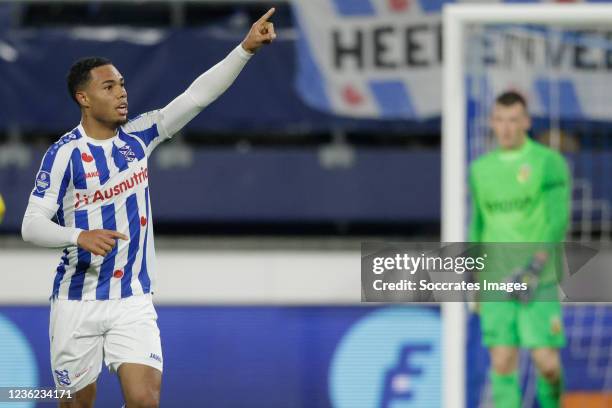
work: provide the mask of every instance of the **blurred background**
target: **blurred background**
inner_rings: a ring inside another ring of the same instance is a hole
[[[0,228],[0,386],[52,386],[48,349],[48,298],[59,252],[23,244],[19,234],[23,215],[44,150],[79,122],[79,112],[66,91],[65,74],[78,57],[94,55],[109,57],[125,78],[133,115],[163,107],[240,42],[253,22],[274,5],[277,40],[253,58],[231,88],[168,142],[157,148],[149,163],[152,207],[154,211],[159,284],[156,299],[165,360],[162,405],[173,407],[441,407],[444,343],[453,333],[443,332],[443,314],[439,306],[360,304],[360,244],[364,241],[441,241],[441,120],[442,8],[444,0],[304,0],[268,2],[255,0],[173,1],[23,1],[0,1],[0,190],[6,209]],[[612,116],[579,109],[581,97],[548,85],[549,103],[537,102],[533,136],[565,152],[576,178],[570,240],[610,242],[612,146]],[[564,351],[568,392],[580,398],[571,407],[608,400],[612,391],[611,309],[603,305],[574,305],[565,307],[571,347]],[[479,341],[478,319],[470,315],[466,323],[468,365],[460,372],[466,387],[465,407],[491,406],[486,376],[488,361]],[[472,81],[469,96],[469,160],[491,147],[486,121],[491,90]],[[98,390],[98,407],[122,406],[118,381],[103,368]],[[612,59],[605,53],[596,81],[609,83]],[[533,389],[526,385],[524,407],[535,406]],[[533,368],[524,360],[523,381],[533,380]],[[600,91],[598,106],[606,104],[606,92]],[[474,79],[483,73],[480,65],[472,69]],[[568,109],[553,109],[559,99]]]

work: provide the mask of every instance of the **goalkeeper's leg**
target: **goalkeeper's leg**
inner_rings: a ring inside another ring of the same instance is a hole
[[[519,339],[517,330],[518,306],[517,302],[484,302],[479,305],[484,344],[489,348],[491,360],[490,376],[494,406],[498,408],[519,408],[521,404],[520,389],[517,370],[518,366],[518,351]]]
[[[532,358],[538,370],[537,393],[540,406],[544,408],[555,408],[560,407],[563,388],[563,378],[559,351],[566,343],[562,321],[561,306],[559,302],[536,302],[522,305],[519,315],[519,330],[521,334],[522,346],[531,349]]]
[[[520,389],[517,370],[518,368],[518,349],[514,347],[500,346],[490,348],[491,364],[491,381],[493,400],[495,408],[519,408],[521,405],[521,400]]]
[[[557,408],[561,406],[561,397],[563,389],[563,379],[560,358],[558,349],[552,348],[540,348],[532,350],[532,358],[538,370],[537,389],[538,400],[542,408]]]

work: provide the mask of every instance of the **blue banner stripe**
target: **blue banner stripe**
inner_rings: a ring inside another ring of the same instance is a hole
[[[87,185],[85,172],[83,167],[81,153],[78,148],[74,148],[71,155],[71,159],[73,175],[73,184],[76,189],[87,189]]]
[[[96,169],[98,172],[100,184],[104,184],[109,179],[110,175],[108,166],[105,155],[104,149],[100,146],[93,145],[88,143],[88,146],[94,158]]]
[[[128,221],[129,224],[130,238],[128,249],[128,257],[127,262],[124,268],[124,274],[121,281],[121,297],[124,298],[132,295],[131,281],[132,277],[132,271],[139,248],[140,230],[140,217],[138,211],[138,206],[136,193],[129,196],[126,200],[126,205]]]
[[[428,13],[432,13],[436,12],[437,13],[441,12],[444,4],[454,3],[456,1],[454,0],[420,0],[419,3],[423,11],[424,11]]]
[[[51,298],[57,297],[59,290],[60,284],[65,274],[66,270],[66,266],[69,265],[68,250],[64,248],[62,257],[61,262],[58,266],[56,271]]]
[[[581,109],[575,87],[573,82],[569,80],[563,80],[552,82],[547,79],[539,79],[535,81],[535,88],[539,99],[544,109],[544,114],[550,114],[552,106],[551,96],[553,96],[551,86],[554,86],[558,88],[554,92],[559,98],[558,104],[562,115],[571,116],[574,118],[582,117],[582,109]]]
[[[149,222],[150,222],[149,213],[149,190],[147,186],[145,189],[146,213],[146,217],[147,221],[143,249],[143,255],[140,272],[138,277],[142,287],[144,293],[149,293],[151,284],[147,269],[147,252],[148,232],[150,227]]]
[[[399,80],[373,80],[368,83],[379,108],[381,116],[390,118],[395,117],[415,117],[415,111],[410,97],[407,91],[405,83]]]
[[[298,73],[296,79],[296,85],[302,97],[310,105],[318,109],[329,112],[332,108],[324,85],[325,80],[314,58],[311,47],[307,34],[303,31],[304,24],[300,21],[301,17],[299,13],[298,7],[293,7],[293,13],[298,33],[297,46],[300,51],[297,55],[298,61]]]
[[[91,261],[91,253],[86,251],[82,248],[78,248],[78,259],[75,271],[71,278],[68,296],[69,299],[74,300],[80,300],[82,297],[82,293],[86,272],[90,265]],[[88,219],[88,214],[87,210],[75,210],[75,226],[84,230],[89,230]]]
[[[159,136],[159,133],[157,129],[157,125],[155,123],[153,126],[147,129],[141,131],[135,132],[131,132],[130,135],[132,135],[136,136],[142,140],[146,147],[147,146],[155,139],[155,138]]]
[[[65,226],[64,214],[63,209],[63,200],[66,194],[67,188],[71,178],[71,165],[69,161],[65,170],[58,194],[57,203],[59,206],[58,210],[56,214],[58,219],[59,225]]]
[[[109,299],[110,295],[110,282],[112,278],[118,246],[118,241],[109,253],[105,257],[100,268],[100,273],[96,290],[96,299],[101,300]],[[111,204],[102,206],[101,209],[103,224],[103,228],[112,231],[116,231],[115,205],[111,203]]]
[[[112,151],[112,156],[116,167],[121,171],[128,169],[128,164],[126,159],[122,153],[118,150],[117,146],[113,144]]]
[[[143,148],[141,144],[133,137],[127,134],[119,127],[119,138],[129,145],[132,150],[136,156],[139,161],[145,157],[145,153]]]
[[[346,16],[358,16],[375,15],[375,10],[370,0],[332,0],[338,14]]]

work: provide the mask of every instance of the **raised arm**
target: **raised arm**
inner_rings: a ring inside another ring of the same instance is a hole
[[[155,111],[142,115],[127,123],[123,128],[128,132],[136,135],[144,142],[148,155],[162,141],[171,137],[181,129],[207,106],[215,100],[229,88],[249,60],[263,45],[271,43],[276,37],[272,23],[268,21],[276,9],[272,8],[254,23],[242,43],[235,48],[221,61],[198,77],[187,89],[159,111]]]
[[[268,21],[276,9],[272,8],[257,21],[253,25],[242,43],[238,46],[224,59],[197,78],[184,93],[180,95],[161,110],[163,126],[169,136],[177,132],[191,120],[203,109],[225,92],[234,81],[255,52],[265,44],[272,42],[276,37],[272,23]]]

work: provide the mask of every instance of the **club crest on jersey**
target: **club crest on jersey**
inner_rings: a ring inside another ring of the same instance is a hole
[[[42,193],[47,190],[50,186],[50,173],[47,171],[41,170],[37,175],[35,184],[36,186],[36,190],[38,193]]]
[[[527,182],[531,174],[532,170],[530,165],[528,164],[523,164],[519,169],[517,176],[517,180],[519,183],[523,183]]]
[[[71,379],[70,381],[68,370],[63,369],[65,370],[54,370],[54,372],[58,381],[58,383],[64,386],[68,386],[71,385]]]
[[[559,316],[556,316],[551,319],[550,328],[550,330],[551,334],[556,335],[560,334],[562,330],[562,325],[561,320]]]
[[[136,159],[136,155],[135,154],[132,150],[129,145],[126,144],[118,149],[120,153],[124,156],[127,162],[132,162]]]

